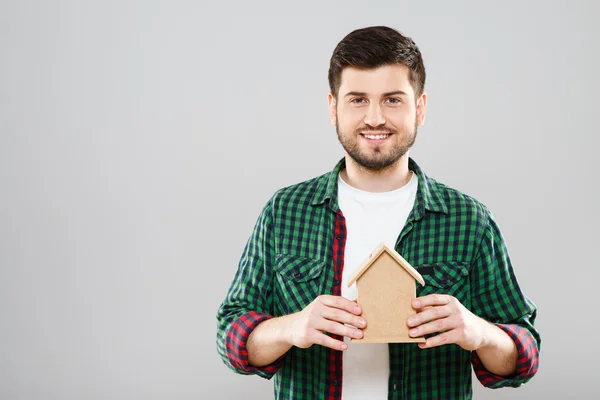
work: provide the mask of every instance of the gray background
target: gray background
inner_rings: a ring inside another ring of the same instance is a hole
[[[197,2],[155,1],[84,2],[1,1],[0,14],[0,399],[267,399],[272,397],[272,381],[232,374],[221,362],[215,350],[215,313],[234,274],[243,247],[260,210],[275,189],[327,172],[344,155],[326,114],[327,68],[333,46],[349,31],[367,25],[388,24],[413,37],[422,50],[427,68],[428,117],[411,155],[432,176],[485,202],[496,215],[505,234],[521,286],[540,308],[537,325],[543,337],[540,372],[523,389],[490,391],[474,381],[476,399],[592,398],[599,346],[592,323],[597,320],[597,283],[598,170],[591,158],[597,152],[598,40],[598,1],[468,2],[344,2],[314,6],[301,3],[284,10],[277,3],[201,5]]]

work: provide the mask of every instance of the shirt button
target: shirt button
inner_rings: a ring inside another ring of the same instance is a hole
[[[342,238],[343,237],[339,234],[334,237],[338,240],[341,240]]]
[[[332,383],[333,386],[338,386],[338,381],[337,380],[333,380]]]
[[[294,277],[297,279],[301,277],[303,275],[299,272],[295,272]]]
[[[340,284],[340,280],[339,279],[335,279],[333,282],[334,284],[334,286],[338,286]]]

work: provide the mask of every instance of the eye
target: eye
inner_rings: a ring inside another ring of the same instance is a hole
[[[399,98],[395,97],[391,97],[391,98],[386,99],[387,102],[391,104],[401,104],[402,102],[403,101]]]
[[[351,103],[356,104],[361,104],[367,101],[363,98],[354,98],[350,100]]]

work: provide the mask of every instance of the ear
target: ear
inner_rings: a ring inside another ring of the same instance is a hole
[[[427,95],[424,91],[417,102],[416,109],[416,114],[417,122],[418,126],[423,126],[425,121],[426,114],[427,100]]]
[[[330,120],[332,125],[336,126],[337,119],[336,104],[336,100],[334,96],[330,93],[328,95],[328,104]]]

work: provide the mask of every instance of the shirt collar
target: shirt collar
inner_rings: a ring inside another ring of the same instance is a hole
[[[425,211],[448,213],[448,210],[438,187],[438,182],[427,176],[424,172],[412,158],[409,158],[409,170],[411,170],[418,176],[418,187],[413,211],[415,219],[419,219],[423,216]],[[335,212],[339,212],[338,199],[338,176],[341,170],[345,168],[346,163],[343,157],[330,172],[322,176],[316,188],[311,205],[315,206],[323,204],[328,201],[328,207]]]

